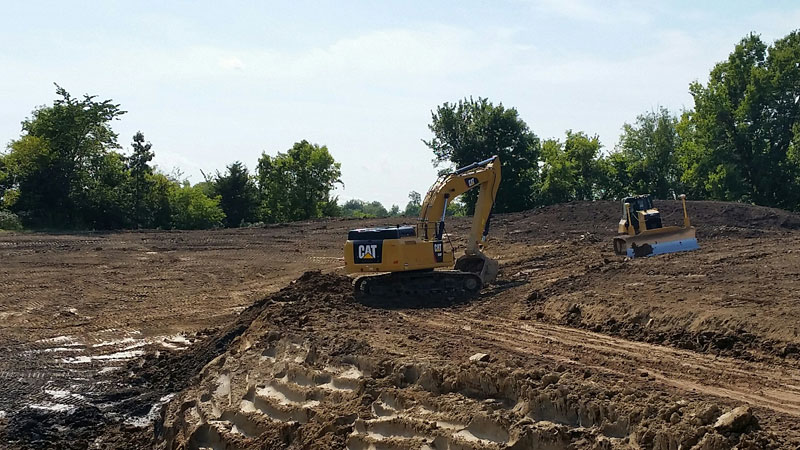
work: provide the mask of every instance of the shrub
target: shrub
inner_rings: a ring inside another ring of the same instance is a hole
[[[172,212],[172,224],[174,228],[181,229],[205,229],[223,226],[222,225],[225,215],[220,206],[220,197],[216,197],[210,198],[202,192],[201,187],[196,186],[192,187],[187,184],[176,189],[171,192],[170,204],[170,208]]]
[[[0,230],[22,230],[22,225],[19,217],[15,214],[9,211],[4,210],[0,210]]]

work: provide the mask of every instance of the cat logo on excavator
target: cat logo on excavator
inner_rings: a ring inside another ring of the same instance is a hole
[[[364,259],[374,259],[374,255],[376,251],[377,245],[374,244],[370,245],[362,245],[364,244],[358,246],[359,258]]]

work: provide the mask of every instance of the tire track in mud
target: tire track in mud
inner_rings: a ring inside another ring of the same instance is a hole
[[[579,329],[537,322],[533,323],[493,317],[489,320],[470,318],[463,315],[442,311],[436,319],[404,313],[400,314],[409,322],[443,331],[454,336],[464,336],[465,326],[472,338],[483,339],[500,348],[522,353],[555,357],[565,362],[579,364],[599,371],[630,377],[646,373],[658,381],[684,391],[692,391],[732,399],[793,416],[800,416],[800,370],[784,366],[770,368],[763,364],[722,357],[622,339]]]

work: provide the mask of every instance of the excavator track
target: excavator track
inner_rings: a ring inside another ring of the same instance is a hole
[[[403,296],[422,297],[432,297],[467,298],[475,296],[479,293],[483,285],[481,278],[478,274],[454,270],[422,271],[400,272],[361,276],[354,280],[354,289],[357,295],[373,297],[399,297]]]

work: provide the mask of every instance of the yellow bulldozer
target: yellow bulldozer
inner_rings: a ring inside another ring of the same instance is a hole
[[[699,249],[695,229],[690,223],[686,207],[685,195],[681,194],[680,198],[682,202],[683,216],[683,226],[663,226],[660,211],[653,206],[653,202],[649,195],[641,195],[624,198],[623,203],[622,217],[618,225],[618,236],[613,239],[614,253],[632,258]]]
[[[399,296],[403,295],[449,297],[471,296],[479,293],[482,287],[496,278],[499,263],[483,254],[482,250],[488,236],[491,210],[494,203],[501,178],[501,164],[497,155],[441,176],[426,194],[415,226],[411,225],[350,230],[344,249],[345,267],[347,273],[362,274],[354,280],[354,288],[357,294],[384,296]],[[464,255],[455,259],[455,250],[445,229],[446,206],[460,195],[472,189],[479,190],[471,227]]]

